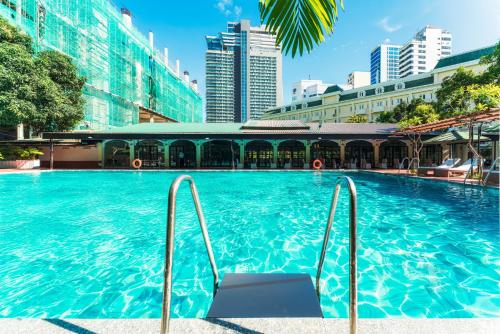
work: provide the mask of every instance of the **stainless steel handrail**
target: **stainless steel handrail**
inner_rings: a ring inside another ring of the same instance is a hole
[[[316,292],[319,300],[320,298],[320,279],[325,257],[331,229],[336,209],[342,181],[346,181],[350,195],[349,234],[349,307],[350,329],[350,334],[356,334],[357,330],[357,319],[358,315],[357,308],[357,224],[356,220],[357,212],[357,194],[356,187],[352,179],[346,176],[342,176],[337,178],[335,190],[331,205],[324,237],[321,254],[317,271],[316,280]]]
[[[495,166],[496,167],[499,165],[500,161],[500,157],[497,157],[494,161],[490,167],[490,168],[486,176],[483,180],[483,186],[486,186],[487,184],[487,182],[490,176],[491,172],[495,170]]]
[[[410,164],[410,158],[408,157],[404,157],[401,162],[399,166],[398,173],[399,174],[404,167],[404,163],[407,159]]]
[[[166,236],[166,251],[165,256],[164,283],[163,300],[161,326],[161,334],[167,333],[169,328],[171,301],[172,283],[172,275],[174,248],[174,235],[176,208],[176,199],[178,188],[183,181],[189,181],[191,192],[195,206],[206,248],[213,274],[214,282],[214,297],[217,292],[219,283],[219,277],[205,221],[201,206],[197,189],[194,181],[192,177],[188,175],[182,175],[177,177],[171,185],[169,192],[168,201],[167,227]]]

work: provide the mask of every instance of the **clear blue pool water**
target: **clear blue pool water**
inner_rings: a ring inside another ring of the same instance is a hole
[[[92,172],[50,172],[0,175],[0,317],[160,318],[161,310],[167,192],[171,182],[180,172],[126,172],[96,171]],[[500,317],[500,268],[499,191],[389,176],[354,172],[349,174],[357,185],[359,197],[359,309],[361,317]],[[341,173],[285,172],[191,172],[197,183],[217,263],[221,272],[307,272],[314,278],[335,178]],[[204,317],[212,297],[212,277],[188,188],[185,184],[179,193],[178,218],[175,255],[173,311],[175,317]],[[327,317],[346,317],[348,302],[348,208],[347,193],[343,191],[322,277],[322,307]]]

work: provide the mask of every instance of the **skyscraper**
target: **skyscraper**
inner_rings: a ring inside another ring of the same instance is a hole
[[[282,83],[282,63],[281,50],[276,44],[275,35],[269,33],[262,27],[251,27],[249,20],[242,20],[238,22],[228,22],[227,27],[227,32],[222,32],[215,36],[206,36],[207,45],[206,58],[206,112],[207,122],[245,122],[250,119],[258,119],[267,108],[282,104],[283,100]]]
[[[396,45],[383,43],[375,48],[371,53],[370,82],[372,84],[384,82],[390,80],[399,79],[399,62],[400,54],[399,56],[401,45]]]
[[[430,71],[435,67],[440,58],[450,56],[452,51],[452,34],[443,29],[427,26],[421,30],[406,44],[401,48],[400,57],[400,73],[401,77],[405,77]]]

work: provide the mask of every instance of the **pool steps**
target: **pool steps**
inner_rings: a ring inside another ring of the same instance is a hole
[[[179,187],[183,181],[189,182],[191,192],[210,263],[213,275],[213,300],[207,315],[207,319],[234,318],[323,318],[320,302],[320,280],[332,225],[334,218],[342,182],[347,184],[350,196],[349,237],[349,334],[357,334],[357,244],[356,229],[357,203],[356,187],[352,179],[346,176],[341,176],[337,178],[323,241],[316,279],[316,290],[313,285],[309,274],[299,273],[284,274],[280,273],[226,273],[219,287],[219,275],[205,221],[196,185],[192,177],[188,175],[181,175],[174,180],[170,187],[168,201],[166,244],[163,301],[160,334],[169,333],[172,286],[172,277],[174,242],[174,235],[176,212],[176,198]]]

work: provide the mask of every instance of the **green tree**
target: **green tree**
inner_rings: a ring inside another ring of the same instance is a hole
[[[85,79],[78,76],[76,67],[72,63],[70,58],[57,52],[51,51],[44,51],[34,55],[31,39],[0,17],[0,127],[14,127],[21,122],[36,132],[49,131],[63,131],[73,129],[84,118],[84,102],[82,96],[82,90]]]
[[[430,123],[439,120],[440,116],[435,109],[432,104],[420,104],[403,116],[399,122],[399,126],[402,128]]]
[[[488,65],[488,67],[480,76],[481,82],[486,83],[493,83],[500,84],[500,42],[497,44],[493,53],[489,55],[485,56],[481,59],[480,63],[484,65]]]
[[[442,82],[440,89],[436,92],[437,102],[437,108],[442,116],[444,118],[463,113],[467,108],[466,101],[462,95],[465,87],[478,83],[479,79],[471,70],[467,70],[461,67],[450,77]]]
[[[349,116],[346,122],[349,123],[367,123],[367,117],[363,115],[352,115],[350,116]]]
[[[304,51],[310,52],[315,46],[323,42],[325,38],[333,33],[338,17],[338,12],[339,8],[343,8],[343,0],[259,0],[259,8],[261,21],[266,24],[268,30],[277,35],[277,43],[281,45],[285,54],[291,53],[293,58],[298,52],[301,56]]]

